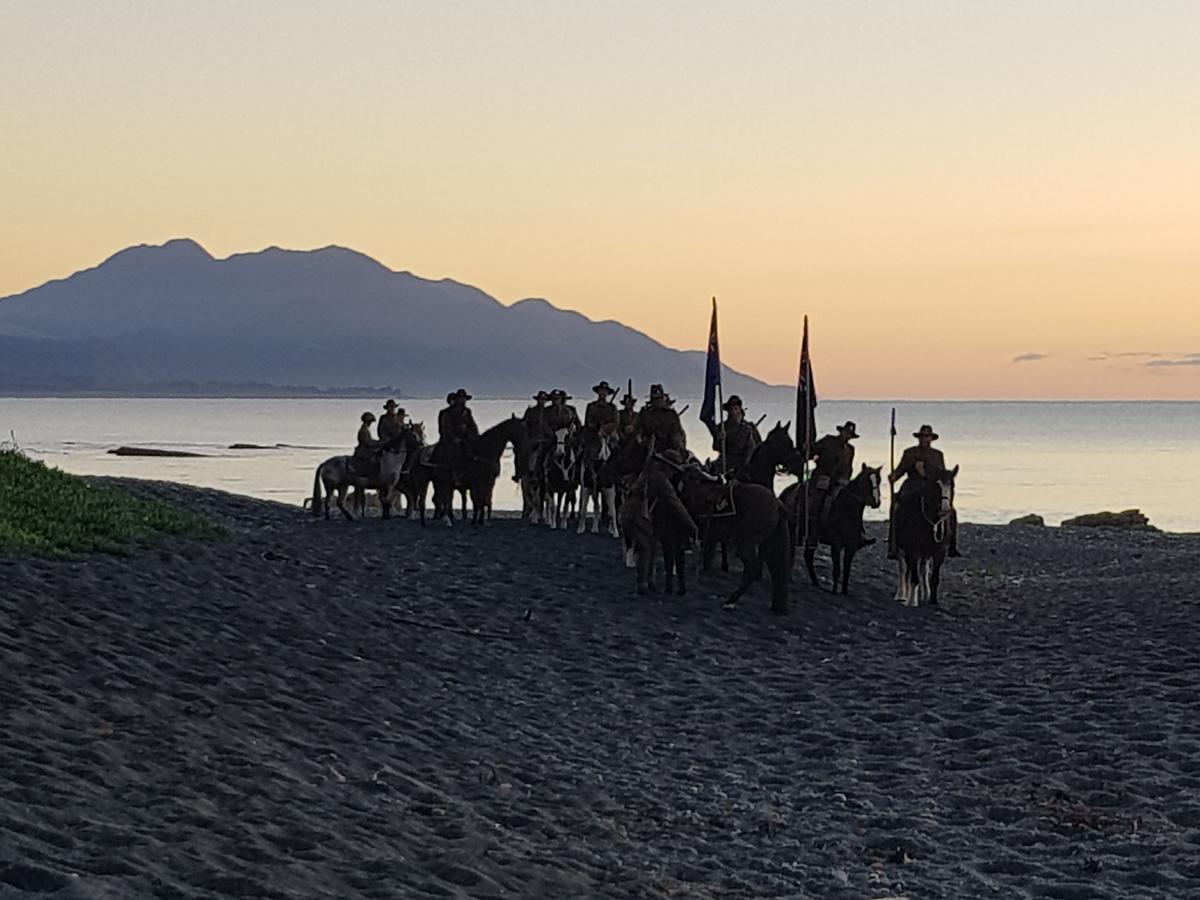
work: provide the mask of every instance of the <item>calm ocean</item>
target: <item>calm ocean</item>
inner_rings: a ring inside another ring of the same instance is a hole
[[[911,441],[908,435],[926,421],[938,430],[948,463],[961,465],[957,506],[965,521],[999,523],[1034,511],[1053,523],[1084,512],[1141,508],[1161,529],[1200,532],[1200,403],[1122,402],[898,402],[898,451]],[[68,472],[166,479],[297,504],[311,491],[313,468],[330,455],[350,452],[361,412],[381,405],[361,400],[313,399],[68,399],[0,398],[0,437],[12,431],[26,452]],[[825,401],[818,408],[818,427],[823,433],[848,418],[859,425],[858,460],[876,465],[887,465],[889,402]],[[105,452],[122,444],[208,453],[204,459],[115,458]],[[476,400],[472,404],[481,429],[525,408],[527,400]],[[698,401],[681,399],[690,446],[703,458],[708,444],[706,430],[697,419]],[[763,428],[794,415],[789,403],[747,400],[751,420],[766,415]],[[433,430],[440,401],[405,400],[408,412]],[[506,477],[497,485],[496,509],[519,509],[516,487]],[[233,451],[226,449],[233,442],[283,446],[271,451]]]

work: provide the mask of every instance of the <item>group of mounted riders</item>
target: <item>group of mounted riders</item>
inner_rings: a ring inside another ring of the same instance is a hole
[[[433,486],[434,516],[451,521],[455,491],[473,498],[477,523],[490,515],[491,497],[504,447],[512,445],[527,519],[563,529],[574,514],[579,533],[587,526],[589,500],[594,501],[593,532],[606,523],[611,534],[624,536],[628,563],[638,569],[638,591],[653,589],[653,561],[657,549],[663,553],[668,591],[676,575],[680,594],[686,589],[682,564],[684,548],[699,540],[706,567],[717,549],[732,547],[743,563],[743,582],[730,600],[738,598],[768,565],[775,585],[772,608],[786,607],[786,581],[795,547],[802,546],[810,579],[818,584],[813,558],[819,542],[831,547],[834,587],[846,593],[853,554],[872,543],[861,524],[864,508],[880,506],[881,469],[864,466],[854,473],[856,423],[849,421],[813,443],[806,454],[794,446],[786,424],[777,423],[764,438],[736,394],[723,403],[724,420],[710,426],[715,459],[703,465],[690,451],[675,403],[660,384],[653,385],[643,409],[630,389],[616,404],[617,390],[601,380],[581,418],[564,389],[538,390],[525,412],[481,434],[468,403],[472,397],[463,389],[452,392],[438,417],[438,442],[426,447],[422,423],[409,422],[404,409],[389,399],[378,422],[371,412],[364,413],[348,476],[355,485],[377,487],[382,478],[424,516],[426,489]],[[888,558],[901,560],[902,582],[898,597],[910,602],[913,591],[936,603],[937,571],[944,556],[958,556],[956,519],[953,508],[953,471],[948,471],[933,428],[924,424],[887,479],[899,485],[890,519]],[[800,475],[813,463],[805,491],[798,480],[775,498],[775,477],[780,471]],[[915,551],[903,545],[910,530],[927,546]],[[385,516],[389,514],[392,496],[379,488]],[[314,512],[321,500],[314,492]]]

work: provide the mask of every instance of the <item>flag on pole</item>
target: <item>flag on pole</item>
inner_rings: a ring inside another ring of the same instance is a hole
[[[707,358],[703,399],[700,410],[699,417],[712,433],[717,433],[718,403],[718,394],[721,384],[721,368],[719,350],[717,308],[714,296],[712,303],[712,312],[707,350]]]
[[[809,349],[809,339],[808,318],[805,316],[797,390],[796,405],[796,445],[805,455],[806,460],[816,437],[815,411],[817,404],[817,397],[814,384],[812,365]]]

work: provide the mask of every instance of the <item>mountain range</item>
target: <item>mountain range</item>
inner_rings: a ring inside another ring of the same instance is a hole
[[[672,350],[637,330],[613,321],[594,321],[541,299],[528,299],[506,306],[479,289],[447,279],[435,281],[388,268],[366,255],[335,245],[311,252],[273,248],[216,259],[192,239],[175,239],[162,244],[125,248],[95,267],[0,300],[0,393],[203,393],[207,395],[349,393],[383,389],[410,397],[439,396],[462,385],[479,397],[524,397],[538,388],[560,386],[581,397],[601,378],[622,385],[629,376],[643,395],[651,381],[664,383],[675,396],[696,395],[702,390],[705,366],[704,352]],[[725,368],[725,392],[759,394],[770,388],[764,382]]]

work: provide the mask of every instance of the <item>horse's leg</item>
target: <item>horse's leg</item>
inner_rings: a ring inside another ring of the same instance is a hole
[[[939,601],[938,595],[940,583],[940,572],[945,556],[945,550],[940,546],[935,552],[934,558],[930,560],[929,565],[930,570],[929,574],[928,585],[929,592],[928,601],[930,605],[938,605]]]
[[[830,544],[831,573],[831,579],[832,583],[831,592],[835,594],[838,592],[840,575],[841,574],[842,548],[836,544]]]
[[[726,573],[730,572],[730,567],[728,557],[728,543],[725,539],[720,541],[721,561],[721,572]]]
[[[848,545],[844,552],[844,556],[842,574],[842,593],[845,597],[849,595],[849,579],[853,559],[857,551],[853,543]]]
[[[804,551],[804,558],[807,570],[812,586],[820,588],[819,579],[815,567],[815,559],[816,547],[806,547]]]
[[[618,523],[618,516],[616,498],[616,487],[605,487],[602,492],[603,505],[607,511],[609,519],[609,534],[614,538],[618,538],[620,534]]]
[[[337,505],[346,520],[352,520],[353,518],[345,503],[346,497],[346,487],[343,485],[339,485],[337,492]]]
[[[894,598],[895,601],[907,603],[908,597],[908,581],[907,562],[906,558],[903,554],[897,559],[898,576],[897,589]]]
[[[581,487],[581,506],[576,533],[581,535],[586,531],[587,521],[587,510],[590,491],[586,485]]]
[[[675,569],[678,582],[677,591],[677,596],[685,596],[687,593],[686,578],[685,574],[686,566],[686,557],[684,540],[682,536],[678,536],[674,543],[674,555]]]
[[[742,572],[738,586],[731,594],[725,604],[728,608],[735,605],[754,583],[761,577],[762,565],[761,558],[756,547],[743,545],[738,547],[737,554],[742,564]]]

